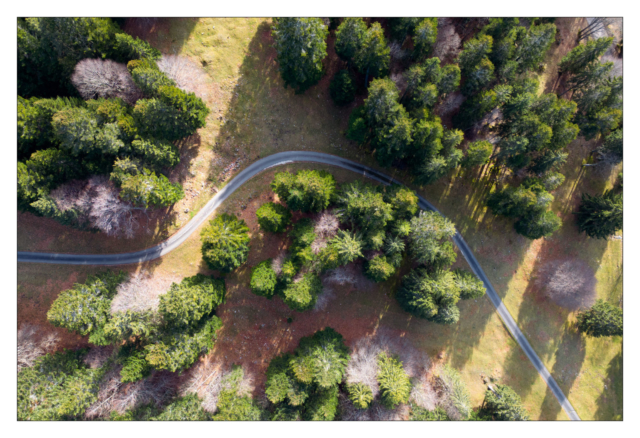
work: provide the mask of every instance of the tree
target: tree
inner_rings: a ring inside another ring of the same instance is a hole
[[[307,384],[315,383],[320,389],[329,389],[338,385],[343,379],[349,358],[349,351],[344,342],[344,337],[332,328],[328,327],[315,333],[311,336],[304,337],[300,340],[299,345],[289,363],[292,371],[298,381]]]
[[[234,365],[232,371],[228,375],[224,376],[221,383],[223,387],[218,396],[216,415],[212,419],[216,421],[257,421],[263,419],[264,413],[260,407],[256,405],[251,397],[245,394],[241,384],[244,378],[244,372],[241,366]]]
[[[123,201],[147,208],[150,206],[169,206],[179,201],[184,197],[184,193],[179,183],[171,183],[166,176],[161,174],[158,176],[152,171],[142,168],[139,173],[132,175],[125,175],[121,181],[121,186],[120,197]]]
[[[114,49],[118,56],[124,60],[140,59],[159,60],[162,55],[160,51],[154,48],[148,43],[140,38],[134,37],[125,33],[117,33],[115,36],[115,45]]]
[[[202,408],[202,402],[196,394],[190,394],[186,396],[178,398],[163,409],[162,413],[150,419],[153,421],[205,421],[210,419],[210,415]]]
[[[167,370],[174,372],[188,368],[195,362],[200,354],[205,353],[213,347],[217,338],[216,332],[222,327],[222,322],[216,315],[209,318],[203,318],[199,325],[188,331],[178,330],[168,330],[160,335],[154,342],[144,347],[146,361],[157,370]]]
[[[292,406],[300,406],[306,401],[309,396],[309,387],[305,384],[298,381],[293,373],[289,364],[293,357],[289,352],[275,357],[270,362],[266,372],[266,376],[265,393],[269,401],[274,404],[285,402]]]
[[[349,71],[345,69],[341,69],[335,74],[330,84],[330,95],[335,104],[339,106],[343,106],[352,102],[355,98],[356,91],[355,80]]]
[[[85,100],[99,98],[120,98],[132,105],[142,96],[141,92],[136,85],[127,69],[126,65],[115,62],[111,60],[91,59],[84,59],[77,64],[71,77],[71,81],[81,95]]]
[[[471,397],[467,388],[459,373],[448,365],[444,365],[439,370],[436,378],[438,385],[442,391],[445,400],[442,402],[447,412],[447,416],[456,419],[469,419],[470,414],[473,412],[471,406]]]
[[[385,281],[392,276],[395,272],[395,267],[387,261],[387,258],[383,255],[378,255],[366,263],[365,271],[365,275],[372,280],[376,282],[380,282]]]
[[[250,283],[251,290],[255,295],[263,296],[270,298],[274,295],[277,281],[277,277],[275,272],[272,267],[272,259],[268,259],[258,264],[254,269],[253,267]]]
[[[449,64],[442,67],[441,74],[441,78],[438,84],[438,90],[441,95],[448,94],[455,92],[458,88],[460,84],[461,74],[460,69],[457,64]]]
[[[391,17],[387,19],[389,24],[392,36],[401,43],[405,40],[408,35],[413,35],[417,26],[421,23],[423,19],[419,17]]]
[[[598,147],[597,151],[598,157],[600,161],[609,164],[617,164],[623,161],[623,130],[619,129],[609,134],[605,139],[602,145]]]
[[[287,202],[288,207],[294,211],[299,210],[305,212],[313,211],[318,212],[327,208],[335,190],[335,179],[329,172],[312,170],[302,170],[293,175],[287,172],[280,172],[275,174],[271,186],[272,190],[283,200]]]
[[[372,391],[369,386],[362,383],[355,383],[351,384],[348,384],[347,387],[350,399],[355,407],[359,409],[364,409],[368,408],[370,404],[373,400],[373,396]]]
[[[108,321],[103,328],[105,343],[111,344],[129,340],[133,338],[140,339],[147,338],[151,335],[155,328],[156,322],[152,313],[148,311],[138,312],[128,310],[124,312],[116,312],[112,313]]]
[[[320,279],[316,274],[310,273],[306,273],[299,278],[294,280],[286,286],[282,293],[284,303],[292,309],[300,312],[311,309],[315,305],[318,296],[322,291],[322,283]]]
[[[537,239],[551,235],[561,227],[562,221],[556,214],[551,211],[546,211],[539,213],[532,213],[520,219],[515,225],[515,231],[530,239]]]
[[[377,379],[380,386],[381,398],[383,403],[387,409],[395,409],[398,404],[402,404],[408,402],[412,387],[410,379],[402,367],[402,363],[395,358],[391,357],[385,352],[381,352],[378,356],[378,370]]]
[[[126,273],[106,271],[94,276],[89,276],[84,284],[75,284],[71,289],[61,292],[47,313],[47,320],[55,326],[62,327],[75,332],[83,336],[101,333],[102,329],[108,320],[110,315],[111,300],[115,296],[117,286],[126,279]]]
[[[618,336],[622,336],[623,332],[623,311],[618,307],[602,300],[597,300],[595,304],[589,309],[579,313],[577,317],[579,331],[591,337]]]
[[[402,284],[396,295],[397,300],[402,308],[417,317],[443,324],[452,324],[458,322],[459,312],[456,305],[460,298],[460,291],[454,275],[451,271],[438,270],[430,274],[423,268],[417,268],[403,278]]]
[[[345,265],[354,261],[358,258],[363,256],[362,252],[363,246],[363,242],[358,234],[343,230],[339,230],[337,236],[331,240],[330,245],[336,250],[338,257],[338,263],[341,265]]]
[[[623,211],[622,194],[617,194],[612,191],[606,191],[602,196],[594,196],[584,193],[582,195],[582,202],[576,214],[579,231],[584,232],[590,237],[606,239],[622,229],[623,221]]]
[[[263,230],[276,233],[284,231],[290,224],[291,218],[291,211],[282,205],[271,202],[268,202],[261,205],[261,206],[256,212],[257,219],[258,223]]]
[[[210,269],[217,270],[224,272],[229,272],[235,269],[246,261],[249,250],[249,246],[250,238],[248,233],[249,229],[243,220],[239,220],[234,216],[225,213],[210,221],[208,226],[201,232],[202,250],[203,258]]]
[[[562,59],[559,65],[559,71],[564,73],[575,74],[593,62],[599,59],[607,50],[611,45],[613,41],[612,37],[607,38],[600,38],[589,41],[585,44],[579,44],[566,55]]]
[[[172,283],[168,292],[160,296],[160,302],[158,310],[165,323],[175,327],[187,328],[197,325],[204,316],[209,314],[224,302],[226,290],[224,279],[218,279],[200,274],[185,278],[178,284]]]
[[[57,139],[60,143],[61,147],[69,151],[74,155],[92,152],[102,153],[101,147],[101,132],[96,119],[92,113],[87,109],[83,108],[68,108],[60,111],[56,112],[52,119],[52,125]],[[120,148],[116,146],[115,150],[107,150],[106,153],[115,153]],[[119,147],[125,146],[121,141]]]
[[[86,353],[86,349],[82,350],[60,352],[53,354],[49,353],[37,359],[33,367],[25,368],[17,374],[17,418],[21,421],[43,421],[79,419],[85,411],[97,398],[99,381],[104,372],[104,369],[89,369],[84,365],[82,358]]]
[[[494,389],[488,389],[485,393],[485,398],[483,404],[482,410],[488,413],[494,420],[503,421],[518,421],[529,420],[528,414],[519,396],[511,387],[504,385],[496,384]]]
[[[335,33],[336,40],[335,43],[335,50],[338,56],[343,60],[351,62],[360,48],[363,46],[367,31],[367,26],[363,19],[358,17],[346,17],[338,27]]]
[[[431,53],[435,44],[437,37],[437,18],[424,18],[416,28],[413,36],[414,48],[414,57],[417,59],[424,59]]]
[[[591,23],[586,27],[580,30],[578,34],[578,42],[602,30],[605,30],[610,23],[611,23],[611,19],[607,17],[597,17],[592,19]]]
[[[413,191],[406,187],[396,184],[392,184],[388,186],[379,186],[378,188],[383,194],[383,200],[392,206],[393,210],[393,215],[395,220],[404,219],[409,219],[417,213],[418,209],[418,197]]]
[[[306,408],[303,414],[303,420],[308,421],[332,421],[335,417],[338,406],[338,386],[332,386],[332,387],[318,391],[310,397],[309,401],[305,407]]]
[[[490,35],[483,35],[481,36],[470,40],[464,43],[464,48],[458,57],[457,64],[459,65],[462,72],[465,76],[470,72],[492,51],[493,39]]]
[[[519,63],[519,71],[526,71],[537,67],[543,60],[546,53],[551,45],[555,41],[555,37],[557,30],[555,24],[550,23],[531,26],[520,40],[515,50],[515,61]]]
[[[454,270],[455,281],[460,292],[460,298],[465,300],[468,299],[476,299],[485,295],[486,289],[483,282],[471,272],[459,269]]]
[[[463,161],[463,166],[470,167],[482,165],[488,163],[491,156],[493,152],[493,146],[490,142],[486,141],[478,141],[472,142],[468,145],[467,155]]]
[[[345,184],[340,189],[336,197],[336,204],[338,207],[336,212],[340,220],[344,222],[348,221],[354,226],[358,226],[362,231],[367,232],[384,229],[388,223],[393,219],[393,208],[391,204],[385,202],[382,193],[378,192],[374,186],[356,180]]]
[[[421,212],[420,215],[411,219],[411,230],[409,237],[410,247],[415,260],[419,263],[429,263],[435,260],[442,251],[441,241],[455,235],[455,225],[447,219],[435,212]]]
[[[180,159],[178,149],[172,143],[165,140],[137,138],[131,142],[130,147],[125,146],[125,150],[129,150],[134,157],[138,157],[146,164],[156,169],[160,169],[166,167],[173,167],[179,163]]]
[[[355,53],[354,62],[361,74],[366,74],[365,83],[369,75],[373,77],[383,77],[388,71],[390,59],[390,50],[385,39],[383,30],[379,22],[374,22],[367,30],[365,35],[359,48]]]
[[[494,67],[490,60],[486,57],[468,71],[465,76],[465,81],[461,90],[464,95],[470,96],[479,90],[487,86],[494,78]]]
[[[324,73],[322,62],[327,55],[326,50],[326,38],[329,32],[320,18],[296,18],[286,17],[284,18],[275,18],[272,30],[277,53],[280,72],[285,85],[294,88],[298,94],[303,92],[311,86],[318,82]]]

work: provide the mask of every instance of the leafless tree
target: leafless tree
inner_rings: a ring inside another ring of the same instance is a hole
[[[349,266],[344,266],[331,270],[323,279],[323,283],[329,284],[334,283],[340,285],[351,284],[355,284],[356,280],[355,276]]]
[[[437,393],[430,380],[429,375],[425,373],[422,376],[414,386],[410,396],[410,400],[417,405],[428,410],[433,410],[439,404],[440,400]]]
[[[596,17],[598,18],[593,18],[591,22],[584,28],[579,31],[578,36],[578,42],[591,36],[595,36],[601,32],[603,33],[602,37],[607,35],[607,28],[611,23],[611,19],[607,17]]]
[[[206,101],[207,95],[207,88],[208,76],[197,63],[184,56],[174,55],[164,55],[157,63],[159,69],[175,82],[178,88],[188,92],[192,92],[202,99]]]
[[[573,259],[565,261],[552,261],[543,266],[537,274],[536,284],[541,291],[553,302],[562,307],[572,310],[576,310],[592,306],[595,302],[596,296],[596,280],[594,272],[587,263],[579,259]]]
[[[23,324],[17,332],[17,369],[19,373],[22,368],[32,367],[37,358],[47,353],[54,351],[59,341],[57,334],[51,333],[44,336],[38,336],[38,328],[30,324]]]
[[[328,304],[336,298],[336,293],[334,289],[330,287],[323,286],[323,291],[318,297],[315,305],[313,310],[317,312],[327,310]]]
[[[172,283],[180,281],[179,277],[164,277],[152,274],[146,271],[140,271],[130,276],[128,281],[119,285],[117,289],[117,293],[112,301],[111,308],[111,313],[130,311],[141,312],[147,310],[154,310],[158,308],[160,296],[168,291]]]
[[[119,197],[119,190],[106,176],[94,176],[85,181],[76,180],[66,183],[51,191],[50,195],[60,210],[65,211],[72,208],[79,212],[78,221],[80,225],[88,224],[110,236],[129,238],[134,238],[136,231],[140,228],[138,216],[146,213],[145,208],[135,207],[131,204],[123,201]]]
[[[282,272],[282,268],[284,261],[286,257],[286,253],[285,251],[281,251],[277,256],[272,259],[272,264],[271,266],[275,273],[279,276]]]
[[[99,346],[91,348],[83,360],[90,368],[94,369],[101,368],[113,355],[116,347],[109,345],[111,346]]]
[[[339,229],[339,221],[337,217],[333,211],[328,210],[323,212],[316,218],[315,222],[315,226],[314,230],[317,235],[329,239],[335,236]]]
[[[438,33],[433,55],[434,56],[439,58],[443,61],[443,65],[449,61],[453,60],[461,50],[461,38],[456,32],[455,27],[450,18],[438,18]]]
[[[121,366],[115,366],[104,375],[99,385],[97,401],[89,407],[85,413],[85,417],[89,419],[108,417],[112,411],[122,414],[126,411],[152,402],[159,406],[163,405],[174,395],[173,384],[173,377],[171,373],[154,371],[150,377],[136,382],[124,383],[120,382],[120,374]]]
[[[142,93],[135,84],[126,66],[111,60],[95,59],[84,59],[77,64],[71,77],[71,81],[81,95],[84,99],[107,98],[121,98],[128,103],[133,105],[136,101],[142,97]]]

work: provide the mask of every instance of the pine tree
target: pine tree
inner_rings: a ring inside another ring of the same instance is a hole
[[[199,274],[195,276],[185,278],[178,284],[172,283],[168,292],[160,296],[158,311],[164,322],[178,328],[184,328],[196,325],[204,316],[209,314],[224,302],[226,289],[224,279],[218,279]]]
[[[349,104],[355,99],[356,91],[355,79],[347,69],[342,69],[335,74],[330,84],[330,95],[335,104],[339,106],[343,106]]]
[[[251,290],[254,294],[270,298],[274,295],[277,281],[277,277],[275,272],[271,266],[272,262],[272,259],[267,259],[256,266],[252,271],[250,283]]]
[[[293,373],[289,364],[293,357],[289,352],[275,357],[270,362],[266,372],[266,376],[265,393],[269,401],[274,404],[285,402],[292,406],[300,406],[306,401],[309,396],[309,386],[298,381]]]
[[[324,73],[322,61],[327,56],[326,47],[327,29],[320,18],[300,18],[285,17],[274,19],[272,31],[278,56],[279,69],[285,86],[290,86],[300,93],[305,91],[320,80]]]
[[[410,246],[414,259],[419,263],[429,263],[435,260],[442,251],[441,243],[446,239],[451,238],[456,232],[454,224],[446,218],[435,212],[421,212],[420,215],[411,219],[411,231],[409,235]]]
[[[363,256],[362,252],[363,246],[363,242],[359,235],[348,231],[339,230],[337,235],[330,241],[330,245],[334,248],[338,256],[338,263],[341,265],[345,265],[354,261]]]
[[[340,189],[336,197],[337,213],[342,222],[348,222],[366,232],[384,229],[389,222],[393,219],[393,206],[385,202],[383,194],[378,192],[374,186],[356,180],[345,184]]]
[[[404,370],[401,362],[395,358],[391,357],[385,352],[381,352],[378,356],[378,370],[377,379],[379,383],[381,392],[381,398],[384,405],[389,409],[395,409],[398,404],[402,404],[408,402],[412,386],[410,379]]]
[[[414,57],[417,59],[424,59],[431,53],[435,44],[437,37],[437,18],[423,18],[416,28],[413,35],[414,49]]]
[[[363,19],[358,17],[346,17],[338,27],[335,33],[336,40],[335,45],[335,49],[338,56],[343,60],[351,62],[360,48],[364,45],[364,41],[366,37],[367,30],[367,26]]]
[[[344,342],[344,337],[332,328],[328,327],[315,333],[311,336],[304,337],[300,340],[299,345],[289,363],[292,370],[297,380],[306,384],[315,383],[320,389],[329,389],[339,384],[343,379],[349,358],[349,351]]]
[[[452,324],[458,322],[459,312],[456,305],[460,298],[460,291],[454,274],[450,271],[438,270],[430,274],[425,268],[419,268],[412,271],[404,278],[401,286],[396,295],[397,300],[402,308],[406,311],[417,317],[443,324]]]
[[[349,397],[355,407],[359,409],[364,409],[368,408],[370,404],[373,400],[373,396],[372,391],[369,386],[362,383],[356,383],[347,385]]]
[[[477,141],[469,143],[466,156],[463,162],[463,166],[470,167],[483,165],[488,163],[493,151],[493,146],[490,142],[486,141]]]
[[[365,82],[370,77],[376,78],[381,77],[387,74],[389,68],[390,58],[390,51],[383,30],[379,22],[374,22],[367,30],[364,38],[360,47],[356,52],[354,59],[355,65],[361,73],[366,75]]]
[[[585,44],[579,44],[566,55],[562,59],[559,65],[559,71],[564,73],[575,74],[586,67],[586,66],[599,59],[608,49],[611,45],[613,41],[612,37],[600,38],[589,41]]]
[[[290,210],[280,204],[276,204],[272,202],[268,202],[261,205],[256,212],[257,220],[261,228],[266,231],[276,233],[282,232],[290,225],[291,219],[291,214]]]
[[[316,212],[321,211],[327,208],[335,190],[335,179],[329,172],[312,170],[302,170],[293,175],[283,171],[275,174],[274,179],[271,185],[272,190],[283,200],[287,202],[288,207],[294,211],[299,210],[305,212],[313,211]]]
[[[454,272],[455,280],[460,291],[460,298],[464,300],[469,299],[476,299],[485,295],[486,289],[483,282],[471,272],[460,269],[456,269]]]
[[[594,337],[615,336],[622,336],[623,332],[623,314],[622,309],[603,300],[597,300],[595,304],[589,309],[578,314],[578,328],[580,332],[584,333],[588,336]]]
[[[226,214],[222,214],[209,222],[209,225],[201,232],[202,250],[203,258],[210,269],[217,270],[224,272],[229,272],[236,268],[245,262],[248,255],[250,238],[248,233],[249,229],[246,225],[244,220],[239,220],[234,216]]]
[[[528,414],[519,396],[511,387],[504,385],[496,384],[493,390],[486,390],[483,406],[483,410],[495,420],[502,421],[518,421],[529,420]]]
[[[623,210],[622,195],[614,193],[613,191],[607,191],[601,196],[594,196],[584,193],[582,195],[582,202],[577,213],[577,221],[579,230],[586,233],[590,237],[606,239],[622,229],[623,221]]]
[[[282,293],[284,303],[292,309],[300,312],[311,309],[315,305],[318,296],[322,291],[322,283],[319,277],[315,274],[309,272],[301,276],[298,280],[294,280],[286,286]]]
[[[531,26],[520,40],[515,51],[515,59],[519,64],[519,71],[525,71],[536,68],[543,60],[546,53],[554,41],[557,30],[553,23],[548,23],[539,25]]]

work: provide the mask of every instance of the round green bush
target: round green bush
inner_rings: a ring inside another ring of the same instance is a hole
[[[270,298],[274,295],[277,279],[276,274],[271,265],[273,259],[269,259],[262,262],[253,268],[250,282],[250,286],[253,293],[259,296]]]
[[[386,280],[392,276],[395,272],[395,268],[388,262],[385,256],[381,255],[377,255],[371,260],[366,264],[365,271],[365,275],[370,279],[376,282],[381,282]]]
[[[269,202],[262,205],[256,212],[257,220],[261,228],[266,231],[276,233],[284,231],[290,223],[291,219],[291,211],[282,205]]]
[[[345,105],[351,102],[355,99],[356,89],[355,82],[353,77],[348,70],[344,69],[337,72],[334,76],[330,84],[330,95],[336,105],[341,106]]]

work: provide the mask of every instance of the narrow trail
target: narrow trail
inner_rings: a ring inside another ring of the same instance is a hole
[[[274,154],[256,161],[242,171],[222,189],[182,228],[167,240],[153,247],[143,250],[127,253],[103,255],[63,254],[50,253],[18,252],[18,262],[83,265],[112,265],[133,264],[153,260],[170,252],[179,246],[236,190],[254,176],[275,166],[297,162],[307,162],[331,165],[355,172],[361,175],[385,184],[402,183],[367,166],[359,164],[350,160],[324,153],[297,151],[289,151]],[[524,351],[527,356],[571,420],[580,420],[579,416],[550,373],[537,355],[509,312],[460,233],[456,232],[453,241],[458,247],[474,273],[483,281],[489,298],[495,307],[505,326]],[[441,213],[425,199],[418,195],[420,209]]]

